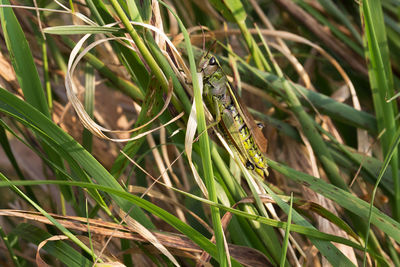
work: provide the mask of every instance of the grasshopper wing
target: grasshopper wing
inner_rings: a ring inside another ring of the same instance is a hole
[[[234,126],[236,123],[233,117],[232,113],[228,112],[230,111],[225,110],[222,115],[222,122],[224,122],[220,125],[223,129],[224,134],[228,139],[227,141],[236,149],[244,165],[245,163],[249,161],[248,155],[246,149],[242,143],[240,134],[236,127]]]
[[[266,154],[268,141],[267,140],[264,136],[261,130],[257,125],[255,122],[253,117],[248,110],[246,106],[242,103],[241,99],[237,95],[231,84],[229,82],[229,88],[228,90],[230,91],[231,95],[234,95],[234,100],[235,104],[237,107],[237,109],[244,120],[250,131],[257,145],[261,151],[262,152]]]

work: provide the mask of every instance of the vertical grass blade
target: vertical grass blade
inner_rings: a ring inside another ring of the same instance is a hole
[[[285,234],[282,249],[282,254],[281,259],[280,266],[283,267],[285,266],[286,256],[289,242],[290,232],[290,228],[292,219],[293,201],[293,194],[292,192],[290,199],[290,203],[288,215],[287,220],[287,225],[285,230]]]
[[[2,227],[0,225],[0,236],[4,243],[9,253],[9,255],[13,262],[15,267],[20,267],[22,266],[19,261],[17,256],[16,256],[14,252],[8,236],[5,233]]]
[[[386,156],[384,162],[382,166],[375,185],[373,191],[369,210],[368,221],[368,230],[366,234],[366,244],[368,244],[368,240],[370,231],[369,230],[371,222],[372,215],[372,211],[374,206],[374,202],[379,183],[380,183],[383,176],[387,170],[389,164],[393,159],[393,155],[397,152],[397,148],[400,142],[400,128],[398,128],[397,132],[396,132],[392,143],[391,144],[391,149]],[[363,265],[366,266],[366,254],[367,246],[365,246]]]
[[[224,16],[227,20],[236,22],[238,26],[242,33],[243,37],[250,52],[254,60],[254,62],[258,69],[262,70],[266,69],[267,70],[271,70],[269,65],[258,46],[257,43],[252,36],[246,24],[246,19],[247,15],[243,5],[240,0],[228,0],[222,1],[212,0],[211,2]]]
[[[5,112],[13,116],[17,119],[23,120],[27,120],[30,122],[34,122],[36,133],[42,133],[41,138],[51,139],[54,143],[60,145],[58,152],[61,154],[66,153],[68,157],[72,157],[75,161],[80,163],[83,171],[84,171],[99,184],[107,185],[118,190],[123,190],[121,186],[107,170],[77,142],[70,136],[62,130],[45,116],[26,103],[5,90],[0,88],[0,109]],[[122,209],[148,228],[152,229],[154,226],[141,209],[122,199],[117,197],[113,199],[118,205]]]
[[[88,63],[86,63],[85,70],[85,91],[84,104],[85,110],[92,119],[93,119],[93,115],[95,103],[95,83],[94,68]],[[82,137],[82,143],[86,150],[90,152],[92,151],[93,138],[93,134],[87,129],[86,128],[83,130]]]
[[[48,118],[51,118],[48,104],[44,92],[32,54],[24,33],[12,9],[13,8],[0,8],[0,19],[3,32],[7,47],[10,54],[12,64],[14,69],[20,86],[24,94],[24,99]],[[62,164],[61,160],[52,148],[42,144],[44,149],[50,158],[52,158],[59,163],[60,167]],[[61,187],[63,195],[66,199],[72,199],[72,193],[66,187]],[[56,171],[55,170],[56,175],[60,180],[65,178]],[[10,4],[8,0],[0,0],[0,4]]]
[[[189,35],[187,31],[179,17],[175,15],[173,11],[163,2],[158,1],[168,8],[171,13],[173,13],[179,24],[181,30],[183,34],[186,47],[188,54],[189,61],[195,101],[198,127],[197,131],[200,136],[199,140],[200,148],[200,153],[202,160],[204,177],[210,200],[217,203],[218,199],[214,177],[212,163],[211,159],[210,144],[209,138],[207,134],[202,134],[207,131],[204,109],[203,106],[202,93],[199,82],[203,82],[198,80],[197,69],[191,44]],[[216,207],[211,207],[211,213],[215,238],[218,251],[218,258],[220,266],[227,266],[229,261],[226,251],[225,244],[225,239],[221,222],[220,213],[219,209]]]
[[[50,114],[43,88],[31,53],[31,49],[26,39],[23,31],[12,9],[6,7],[4,8],[0,8],[0,16],[1,24],[5,40],[18,81],[24,94],[25,100],[49,118]],[[0,4],[4,5],[8,5],[10,4],[8,0],[0,0]]]
[[[386,99],[390,99],[394,94],[392,72],[390,62],[389,51],[387,43],[386,33],[381,4],[381,0],[364,0],[362,3],[363,22],[365,26],[365,41],[367,42],[366,51],[368,63],[368,71],[372,93],[373,101],[379,129],[380,132],[385,131],[381,138],[382,150],[385,157],[391,149],[390,144],[394,137],[396,128],[396,123],[395,118],[398,114],[398,112],[395,101],[387,103]],[[393,157],[391,163],[395,194],[395,199],[391,203],[394,217],[398,222],[400,219],[400,195],[399,172],[398,173],[399,161],[397,148],[393,153]]]

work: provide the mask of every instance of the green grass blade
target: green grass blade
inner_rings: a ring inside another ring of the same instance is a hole
[[[282,252],[283,252],[281,257],[280,266],[283,267],[285,266],[286,257],[289,241],[290,233],[290,229],[292,218],[293,200],[293,194],[292,192],[290,199],[290,203],[287,221],[287,225],[285,230],[285,234],[282,247]]]
[[[9,241],[10,241],[9,238],[5,233],[2,227],[0,225],[0,236],[6,247],[9,253],[9,256],[12,260],[14,264],[14,266],[19,267],[21,267],[22,266],[18,258],[15,254],[11,245]]]
[[[374,116],[364,111],[359,111],[346,104],[338,102],[331,98],[320,93],[309,90],[298,84],[291,84],[297,88],[294,91],[304,105],[309,105],[309,101],[322,114],[327,115],[335,120],[345,123],[352,126],[368,130],[370,134],[378,135],[376,118]],[[244,82],[250,83],[260,88],[264,88],[268,91],[279,96],[282,95],[283,79],[278,78],[276,75],[258,70],[239,58],[238,69]],[[222,57],[218,57],[219,61],[227,64],[227,58]],[[305,96],[308,100],[304,99]]]
[[[383,164],[379,174],[375,185],[372,194],[371,201],[369,210],[368,221],[368,230],[366,234],[366,245],[368,242],[369,235],[370,231],[369,230],[371,222],[372,214],[372,210],[374,206],[374,202],[378,186],[391,161],[392,159],[393,161],[393,156],[396,152],[398,146],[400,142],[400,128],[398,128],[394,139],[391,145],[391,149],[386,156]],[[366,252],[364,254],[363,265],[366,266],[367,259],[366,258]],[[365,251],[368,248],[366,247],[365,247]]]
[[[131,37],[135,43],[138,49],[147,63],[156,78],[162,87],[165,92],[168,92],[168,83],[162,71],[153,57],[150,52],[145,45],[145,44],[136,31],[130,22],[128,17],[126,16],[125,12],[117,1],[118,0],[109,0],[112,6],[121,20],[126,29],[126,30]]]
[[[194,230],[194,236],[188,237],[201,246],[202,241],[206,240],[211,244],[212,244],[208,239],[201,235],[195,230],[164,210],[151,203],[144,199],[126,192],[114,189],[109,187],[91,183],[67,181],[47,180],[36,180],[34,181],[0,181],[0,187],[18,186],[22,185],[27,186],[49,184],[64,185],[77,186],[83,188],[90,188],[100,190],[125,199],[159,217],[184,234],[187,234]],[[360,250],[364,250],[362,246],[347,239],[342,237],[324,233],[312,228],[296,224],[291,224],[291,231],[308,236],[310,238],[314,238],[318,241],[326,241],[335,242],[347,245]],[[278,221],[271,219],[254,215],[218,204],[209,200],[198,197],[185,192],[177,190],[181,193],[184,194],[211,206],[214,206],[240,216],[268,225],[279,228],[286,228],[287,224],[286,222]],[[213,257],[217,256],[215,244],[213,244],[213,248],[209,247],[211,254]]]
[[[90,255],[95,258],[97,257],[85,244],[74,235],[66,228],[62,225],[49,214],[42,208],[21,191],[20,189],[14,186],[10,187],[19,195],[27,201],[44,216],[65,235],[72,241]],[[0,172],[0,180],[6,181],[10,180],[6,177]]]
[[[87,172],[89,176],[96,180],[97,183],[106,185],[119,190],[123,190],[119,184],[101,164],[77,142],[51,121],[29,105],[3,89],[0,89],[0,110],[14,117],[19,120],[27,120],[39,128],[32,129],[38,134],[46,134],[47,138],[50,138],[72,157],[75,161],[80,163],[83,169]],[[132,212],[132,217],[148,228],[152,229],[154,227],[152,223],[140,209],[121,199],[116,198],[115,201],[125,212]]]
[[[315,127],[312,119],[307,113],[303,107],[295,92],[295,88],[286,80],[282,81],[283,88],[286,94],[287,99],[286,100],[289,107],[300,123],[303,131],[311,146],[315,154],[322,166],[327,176],[331,183],[343,189],[348,190],[347,186],[343,180],[339,173],[339,169],[335,163],[331,154],[323,140],[322,136],[319,133]],[[258,30],[259,34],[263,41],[264,46],[267,51],[269,56],[273,63],[273,67],[279,78],[283,80],[283,72],[273,58],[271,53],[264,39],[261,35],[260,31]]]
[[[13,8],[0,8],[0,18],[4,36],[8,50],[10,54],[12,64],[14,69],[20,86],[24,94],[25,100],[47,117],[50,118],[50,111],[38,73],[30,48],[20,25],[12,9]],[[52,158],[60,164],[62,164],[61,160],[53,149],[44,145],[43,148],[51,159]],[[72,197],[72,193],[67,188],[61,187],[63,196],[69,201]],[[1,0],[0,4],[9,4],[9,0]],[[60,179],[64,179],[64,178],[56,172],[56,176]]]
[[[58,259],[67,266],[75,267],[88,267],[93,266],[93,262],[90,261],[79,252],[74,249],[64,241],[51,241],[46,244],[42,249],[57,259]],[[13,229],[12,233],[21,238],[33,243],[34,244],[39,245],[43,240],[51,237],[51,235],[45,231],[32,224],[23,223],[18,225],[15,229]]]
[[[60,26],[48,27],[44,29],[44,33],[49,34],[65,35],[86,34],[109,34],[124,33],[124,30],[120,28],[114,27],[95,26],[89,25],[64,25]]]
[[[354,26],[350,20],[350,19],[347,13],[340,9],[336,3],[331,0],[318,0],[325,9],[325,10],[329,12],[330,15],[334,16],[347,27],[353,36],[357,41],[361,46],[362,44],[362,38],[360,34]]]
[[[323,181],[307,174],[300,172],[271,160],[268,161],[269,166],[284,175],[291,180],[302,184],[308,187],[314,191],[332,200],[339,205],[348,210],[365,219],[369,218],[369,212],[370,204],[347,192]],[[399,243],[400,241],[400,224],[382,212],[373,207],[372,212],[371,223],[390,236]]]
[[[48,58],[48,51],[46,42],[42,39],[40,39],[40,44],[42,47],[43,66],[45,90],[46,90],[47,100],[49,111],[52,115],[53,111],[53,99],[51,86],[49,65]]]
[[[246,19],[247,15],[243,6],[240,0],[227,0],[222,2],[218,1],[211,1],[218,10],[223,14],[226,19],[230,20],[234,20],[237,24],[240,30],[254,60],[256,67],[261,70],[265,69],[270,70],[270,66],[269,65],[258,46],[257,43],[252,36],[246,24]]]
[[[201,134],[207,130],[203,105],[202,94],[199,83],[199,82],[203,82],[198,80],[197,69],[191,44],[189,35],[181,20],[166,4],[161,1],[158,1],[168,8],[170,12],[174,15],[178,22],[181,30],[184,36],[186,48],[188,53],[194,96],[196,109],[198,130],[197,131],[200,136],[199,140],[200,148],[200,153],[202,160],[204,177],[210,200],[214,202],[218,202],[218,198],[214,178],[211,156],[209,138],[207,134]],[[228,262],[225,245],[225,239],[221,222],[220,213],[219,208],[211,207],[211,213],[214,233],[216,241],[220,266],[227,266]]]
[[[330,22],[330,21],[326,16],[326,14],[321,14],[308,4],[302,1],[300,1],[300,5],[310,14],[312,15],[319,21],[324,25],[328,27],[332,32],[334,34],[349,47],[359,54],[361,57],[363,54],[363,50],[360,44],[361,44],[361,39],[358,39],[358,43],[354,41],[350,38],[334,25]],[[320,0],[320,2],[324,2],[324,7],[327,7],[333,9],[332,12],[336,11],[338,12],[333,13],[335,17],[335,15],[337,15],[341,17],[339,18],[345,18],[344,16],[340,16],[340,13],[333,3],[329,1],[322,1]],[[357,32],[352,26],[348,30],[353,29],[353,33],[357,33],[356,37],[360,38],[360,36]],[[351,25],[349,22],[347,25]]]
[[[91,65],[105,77],[109,79],[113,84],[116,88],[133,99],[141,102],[144,98],[144,94],[141,89],[136,86],[130,82],[118,76],[112,71],[98,58],[91,53],[87,53],[84,57]],[[75,47],[75,42],[68,38],[63,38],[63,41],[71,48]]]
[[[91,188],[101,190],[127,201],[133,205],[137,205],[158,217],[166,222],[179,231],[184,234],[208,253],[217,260],[218,258],[217,246],[193,228],[180,220],[178,218],[159,207],[144,199],[126,192],[113,188],[90,183],[65,181],[49,180],[37,180],[35,181],[0,181],[0,187],[5,186],[33,185],[48,184],[54,184],[76,186],[84,188]],[[312,234],[324,238],[334,238],[334,236],[321,233],[317,231]],[[234,210],[208,200],[203,200],[221,208],[225,208],[228,210]],[[348,244],[358,246],[352,242],[348,242],[342,238],[337,238],[334,240]],[[307,232],[306,230],[300,227],[294,227],[294,229],[303,233]],[[235,260],[232,260],[232,266],[239,266]],[[257,216],[253,216],[253,218],[257,218]]]
[[[319,240],[315,238],[309,237],[310,241],[314,244],[325,258],[332,264],[336,264],[339,266],[354,266],[354,264],[337,248],[330,242]],[[294,210],[278,196],[267,186],[264,184],[265,190],[271,195],[274,200],[283,211],[287,214],[291,213],[293,217],[293,220],[297,225],[294,226],[296,227],[300,225],[310,230],[316,230],[314,226],[310,223],[295,210]],[[288,224],[292,224],[291,223],[288,216]],[[286,225],[286,232],[287,230],[288,225]],[[290,225],[291,229],[293,225]]]
[[[134,1],[127,1],[127,6],[129,11],[130,17],[132,20],[136,21],[136,19],[141,20],[147,23],[150,21],[152,14],[152,6],[150,1],[146,1],[136,0]]]
[[[3,32],[7,47],[11,57],[13,66],[17,76],[18,81],[23,91],[26,101],[36,108],[46,116],[50,118],[50,114],[43,88],[35,65],[33,59],[30,48],[26,39],[23,31],[12,9],[13,8],[4,8],[0,7],[0,16]],[[4,5],[8,5],[10,4],[8,0],[1,0],[0,4]]]
[[[395,118],[399,113],[395,102],[386,103],[386,99],[390,99],[394,94],[392,72],[390,62],[389,51],[387,43],[385,26],[383,18],[383,14],[380,0],[364,0],[362,3],[362,8],[365,27],[365,36],[367,43],[366,51],[369,62],[368,66],[368,70],[372,92],[374,106],[378,124],[379,131],[385,131],[381,138],[383,154],[386,156],[390,148],[390,144],[394,136],[397,126]],[[397,150],[395,149],[391,163],[395,192],[395,199],[392,203],[392,209],[396,220],[400,221],[400,186],[398,168],[399,159]]]
[[[95,104],[95,81],[94,70],[92,66],[88,63],[87,63],[85,67],[85,91],[84,104],[85,110],[89,116],[93,119],[93,115]],[[92,151],[93,138],[93,134],[87,129],[86,128],[83,130],[82,137],[82,144],[85,149],[90,152]]]
[[[252,239],[252,243],[257,245],[259,250],[264,252],[267,257],[273,262],[277,263],[281,254],[281,247],[276,245],[279,241],[275,231],[272,228],[252,220],[247,223],[250,225],[248,226],[246,222],[242,222],[242,226],[247,230],[250,226],[256,236],[248,235],[250,237],[255,237]],[[247,197],[246,192],[235,179],[233,179],[231,174],[217,150],[215,144],[213,144],[211,152],[214,166],[216,167],[222,177],[222,181],[220,181],[220,184],[224,185],[227,189],[232,198],[232,204],[236,203],[246,197]],[[257,210],[254,206],[247,205],[239,208],[243,211],[256,216],[259,216],[259,212]]]
[[[139,87],[140,87],[144,93],[144,90],[148,85],[150,78],[148,71],[142,61],[138,54],[130,49],[119,43],[111,42],[111,44],[116,54],[121,62],[126,68],[133,78],[134,76],[138,82]],[[99,25],[103,25],[113,23],[115,23],[115,19],[112,13],[109,12],[104,2],[100,0],[86,0],[87,4]],[[137,20],[136,21],[142,22],[141,16],[136,16]],[[119,37],[124,36],[123,34],[113,34]]]
[[[0,118],[0,143],[7,157],[14,169],[19,179],[24,180],[25,180],[25,177],[22,172],[21,168],[20,168],[18,163],[11,148],[9,141],[4,128],[2,124],[2,120]],[[33,191],[29,188],[24,188],[28,196],[37,203],[38,203],[38,201]]]
[[[57,147],[60,154],[64,152],[64,155],[63,156],[72,171],[72,177],[60,166],[59,166],[54,162],[44,156],[41,151],[30,145],[16,134],[16,133],[1,120],[0,119],[0,124],[12,134],[16,138],[28,148],[32,151],[36,153],[47,165],[55,170],[60,173],[64,177],[69,180],[78,180],[87,182],[91,182],[87,175],[82,170],[76,161],[75,161],[65,153],[62,148],[53,143],[44,141],[48,146],[53,146]],[[88,192],[91,196],[97,203],[101,207],[102,207],[105,212],[112,217],[111,213],[102,197],[101,197],[97,191],[89,189]],[[39,203],[35,198],[31,198],[35,203]],[[71,204],[76,205],[76,203],[74,202]],[[26,179],[24,176],[22,180]]]

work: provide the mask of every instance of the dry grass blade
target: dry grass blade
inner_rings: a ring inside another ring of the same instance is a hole
[[[320,177],[318,165],[314,154],[310,144],[306,138],[301,134],[303,142],[305,143],[305,146],[295,143],[291,140],[287,140],[290,144],[286,147],[286,154],[288,159],[291,163],[291,165],[297,169],[310,174],[316,177]],[[305,199],[315,203],[325,208],[337,216],[338,212],[333,204],[331,200],[327,199],[311,190],[307,186],[303,186],[301,191],[304,198]],[[315,214],[311,214],[317,222],[317,227],[322,231],[333,234],[348,238],[348,235],[331,222]],[[355,253],[353,249],[347,246],[343,246],[339,244],[335,244],[341,251],[356,263]],[[307,153],[308,157],[303,156]]]
[[[277,0],[276,2],[280,5],[295,18],[299,21],[304,24],[316,35],[324,42],[324,44],[337,54],[351,66],[355,70],[359,73],[365,76],[369,75],[365,66],[364,61],[361,57],[356,54],[340,41],[335,38],[330,32],[326,30],[311,16],[293,2],[289,0]]]
[[[172,166],[171,161],[168,153],[167,136],[167,132],[165,128],[161,128],[160,131],[160,136],[161,152],[163,160],[167,166]],[[173,168],[168,168],[169,172],[172,177],[173,180],[177,187],[181,189],[184,187],[178,176],[175,172]],[[186,174],[184,171],[180,173],[183,175]],[[175,148],[174,151],[176,151],[176,147],[172,147]],[[182,160],[180,156],[179,158],[181,160]],[[188,180],[183,180],[186,181]]]
[[[306,44],[312,47],[321,54],[333,65],[343,78],[350,93],[352,101],[353,107],[357,110],[362,110],[354,86],[349,77],[344,70],[337,61],[322,48],[319,46],[302,37],[290,33],[272,30],[272,32],[270,32],[259,30],[263,33],[275,37],[282,48],[279,48],[279,46],[272,43],[270,45],[275,48],[286,56],[293,65],[298,72],[300,77],[303,77],[303,81],[307,84],[309,80],[308,76],[303,67],[293,55],[281,39],[281,38],[298,42]],[[367,152],[370,145],[369,144],[368,134],[366,130],[357,129],[358,147],[360,152]],[[326,117],[323,117],[323,121],[327,123],[329,129],[333,130],[334,136],[339,136],[330,118]],[[314,109],[318,115],[318,110],[314,108]],[[314,88],[311,84],[310,89]]]
[[[133,240],[140,242],[147,242],[149,241],[142,236],[133,232],[132,229],[126,226],[96,219],[90,219],[73,216],[62,216],[55,214],[50,214],[56,219],[66,228],[84,232],[88,231],[87,225],[89,224],[91,233],[103,236],[112,236],[115,238],[119,238]],[[164,232],[163,233],[150,231],[151,233],[163,246],[176,249],[171,251],[176,251],[191,253],[183,255],[188,255],[192,258],[196,257],[195,255],[202,252],[200,248],[185,236],[180,234]],[[246,266],[251,266],[258,267],[269,266],[269,262],[263,254],[256,250],[251,248],[229,244],[229,250],[231,255],[242,264]],[[32,212],[17,210],[4,210],[0,210],[0,216],[18,217],[23,219],[36,221],[47,224],[52,224],[49,220],[37,212]]]
[[[34,1],[30,4],[17,0],[0,0],[0,88],[0,153],[0,192],[4,193],[2,205],[15,210],[0,210],[1,263],[21,267],[27,262],[41,266],[67,265],[128,266],[176,265],[220,266],[351,266],[355,265],[400,266],[399,245],[399,201],[389,201],[400,197],[396,145],[390,144],[397,128],[398,104],[394,91],[400,76],[400,31],[396,11],[400,6],[396,1],[366,0],[358,2],[267,0],[181,1],[171,0],[125,1]],[[267,170],[262,174],[250,168],[261,159]],[[55,210],[73,217],[46,213]],[[41,212],[29,212],[31,205]],[[371,184],[376,184],[373,192],[371,201]],[[268,140],[268,150],[261,135]]]
[[[15,73],[10,63],[9,62],[1,52],[0,54],[0,76],[9,84],[10,84],[12,89],[20,94],[22,94],[21,89],[17,81],[17,78]],[[3,85],[1,86],[4,86],[6,88],[8,87]]]
[[[193,99],[193,103],[190,115],[189,116],[185,138],[185,150],[188,160],[190,166],[196,182],[205,197],[208,198],[208,192],[206,187],[197,171],[197,170],[194,165],[192,159],[192,148],[194,137],[196,133],[197,129],[197,123],[196,106],[195,99]],[[203,88],[202,89],[203,83],[199,83],[201,92]],[[202,78],[201,73],[199,73],[199,80],[203,79]]]
[[[152,135],[147,135],[146,138],[149,144],[150,149],[152,149],[152,151],[155,161],[160,172],[164,183],[165,184],[169,187],[172,187],[173,185],[169,176],[163,160],[157,148],[156,149],[156,144],[154,139]],[[183,212],[179,207],[174,207],[175,211],[177,215],[182,221],[186,222],[186,219]],[[167,191],[171,198],[176,202],[179,202],[174,190],[169,190]],[[171,169],[171,164],[168,164],[169,168],[167,169]]]
[[[157,238],[157,237],[153,235],[150,231],[137,221],[135,220],[130,216],[121,210],[120,211],[120,216],[127,224],[129,229],[133,231],[138,233],[153,245],[164,255],[176,266],[180,266],[176,259],[173,256]]]
[[[293,66],[300,77],[301,80],[303,81],[306,88],[311,90],[315,90],[311,82],[311,80],[308,74],[301,64],[293,54],[289,51],[280,45],[278,44],[273,43],[269,43],[269,46],[275,49],[285,56]]]

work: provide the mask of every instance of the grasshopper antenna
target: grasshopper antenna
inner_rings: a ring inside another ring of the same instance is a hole
[[[202,45],[203,47],[202,48],[204,52],[205,49],[205,33],[203,28],[204,27],[200,25],[200,26],[202,33]]]
[[[206,55],[204,56],[207,57],[209,53],[215,46],[217,42],[216,38],[213,43],[211,45],[207,51]]]
[[[200,27],[202,32],[203,38],[202,42],[203,40],[203,52],[205,49],[205,45],[206,39],[205,35],[204,28],[201,24]],[[210,51],[215,47],[217,40],[215,39],[213,43],[211,45],[207,51],[205,55],[205,57],[207,57]],[[205,28],[208,30],[210,30],[207,27]]]

